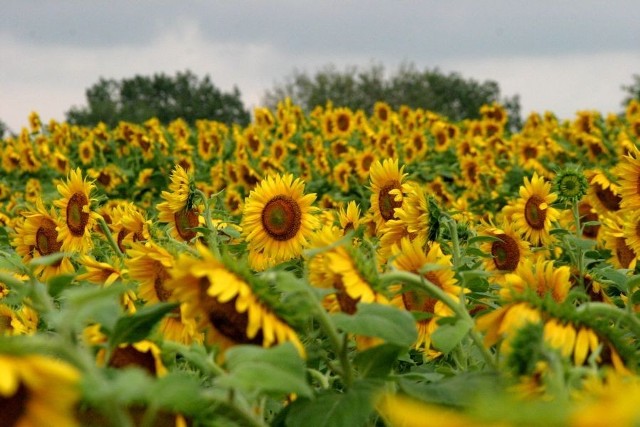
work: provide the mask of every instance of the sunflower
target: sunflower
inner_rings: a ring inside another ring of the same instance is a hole
[[[337,187],[344,193],[348,193],[350,188],[349,179],[352,174],[351,166],[348,163],[342,162],[335,166],[332,173],[332,177]]]
[[[620,162],[616,167],[620,181],[620,195],[621,199],[620,206],[622,208],[636,209],[640,208],[640,150],[634,146],[632,151],[629,155],[623,156]]]
[[[148,340],[143,340],[133,343],[121,343],[111,353],[108,362],[105,363],[106,352],[105,349],[100,349],[96,355],[99,366],[107,366],[117,369],[121,369],[131,367],[137,367],[142,369],[153,376],[161,377],[167,374],[167,370],[162,361],[162,356],[160,348],[154,343]]]
[[[451,142],[450,131],[451,127],[446,123],[442,121],[437,121],[430,129],[435,143],[435,147],[434,147],[437,152],[442,152],[447,151],[449,147]]]
[[[241,227],[251,252],[262,252],[275,264],[297,257],[301,254],[303,249],[308,243],[308,239],[313,231],[318,225],[318,219],[313,215],[315,211],[312,204],[316,198],[315,194],[304,194],[304,183],[299,179],[294,180],[293,175],[283,175],[270,175],[260,182],[245,200]]]
[[[105,192],[109,194],[114,192],[119,185],[123,183],[126,179],[121,169],[116,164],[110,164],[100,169],[94,169],[92,168],[87,171],[87,175]]]
[[[170,301],[172,292],[164,286],[170,277],[170,272],[175,263],[174,257],[164,248],[150,241],[145,243],[133,243],[127,251],[128,257],[125,261],[129,276],[139,282],[137,296],[146,304],[154,304]],[[182,313],[182,307],[179,307],[161,320],[159,328],[164,338],[169,340],[187,344],[194,342],[202,342],[202,335],[196,331],[195,321],[186,318]]]
[[[65,183],[58,184],[57,188],[62,198],[54,201],[54,205],[58,207],[63,213],[63,219],[55,229],[58,233],[57,241],[62,242],[61,249],[64,251],[78,253],[85,253],[92,248],[93,244],[91,237],[91,232],[99,215],[91,210],[91,203],[94,199],[91,198],[91,194],[95,187],[94,184],[83,179],[81,170],[78,167],[75,171],[71,171]]]
[[[176,165],[171,174],[171,182],[169,185],[169,191],[162,191],[161,196],[166,202],[171,212],[177,213],[187,208],[192,208],[188,205],[193,195],[193,182],[192,178],[182,166]]]
[[[351,230],[356,230],[359,228],[361,221],[361,212],[359,207],[355,201],[350,201],[347,205],[346,211],[342,206],[339,210],[338,215],[338,220],[343,231],[343,234],[345,234]]]
[[[114,209],[114,215],[112,228],[116,238],[116,242],[121,251],[124,253],[127,246],[134,242],[145,241],[151,239],[150,232],[151,221],[146,219],[143,213],[132,203],[128,202]]]
[[[444,255],[439,244],[435,242],[429,245],[427,250],[423,250],[424,243],[416,238],[413,242],[407,238],[403,238],[398,245],[394,246],[393,253],[395,257],[392,261],[393,266],[401,270],[412,272],[422,276],[449,295],[452,299],[457,300],[462,291],[461,287],[456,284],[450,255]],[[432,358],[439,354],[431,349],[431,336],[438,326],[437,318],[452,316],[453,311],[441,301],[426,294],[415,290],[405,290],[399,287],[400,293],[394,298],[393,303],[404,308],[409,311],[423,313],[430,317],[417,321],[418,337],[413,347],[426,350]],[[438,268],[431,269],[425,273],[420,272],[427,264]]]
[[[337,136],[344,137],[348,137],[351,133],[354,127],[353,118],[353,114],[351,110],[347,108],[337,108],[332,112],[333,116],[333,120],[335,127],[335,132]]]
[[[604,171],[593,170],[586,173],[589,183],[589,188],[587,192],[587,199],[599,215],[603,215],[619,211],[622,206],[621,188],[611,179],[607,175]]]
[[[400,169],[398,165],[398,160],[387,159],[382,163],[378,160],[371,166],[370,173],[370,178],[372,193],[370,198],[371,206],[371,211],[379,231],[388,220],[397,219],[395,212],[396,208],[402,207],[404,197],[407,187],[403,182],[406,176],[403,172],[404,166]]]
[[[484,264],[487,271],[498,273],[491,277],[497,281],[502,283],[505,274],[515,271],[530,255],[529,243],[523,240],[515,231],[510,222],[504,222],[501,227],[490,226],[488,225],[480,228],[478,235],[494,237],[497,240],[485,242],[480,245],[480,249],[491,257],[484,258]]]
[[[525,239],[534,245],[546,245],[550,243],[552,239],[549,233],[551,226],[551,222],[556,220],[559,216],[559,211],[550,206],[557,198],[556,194],[550,192],[551,187],[551,183],[545,181],[534,172],[533,176],[530,181],[526,176],[524,180],[524,185],[520,187],[520,196],[515,205],[515,210],[513,214],[514,227],[522,233]]]
[[[79,262],[86,270],[85,272],[77,276],[77,280],[86,280],[92,283],[108,286],[121,279],[124,272],[117,266],[115,262],[107,263],[109,262],[101,262],[90,256],[86,255],[80,255]]]
[[[571,274],[570,267],[566,266],[555,266],[553,261],[546,260],[542,257],[538,257],[535,263],[529,258],[523,260],[517,267],[514,273],[508,273],[505,278],[504,287],[500,290],[500,294],[505,300],[509,300],[516,296],[524,293],[528,290],[531,290],[541,297],[549,294],[555,302],[563,302],[566,298],[571,287],[571,283],[570,278]]]
[[[75,406],[80,396],[80,390],[79,386],[80,374],[75,368],[63,362],[42,355],[25,355],[17,356],[5,354],[0,354],[0,370],[2,377],[0,384],[0,401],[2,424],[7,426],[44,427],[74,426],[78,425],[74,416]]]
[[[25,219],[23,223],[16,227],[16,233],[12,242],[18,254],[22,256],[24,262],[37,258],[61,252],[62,244],[59,240],[58,228],[59,228],[61,221],[54,209],[47,211],[44,207],[42,200],[38,197],[34,211],[27,211],[22,213]],[[36,276],[44,280],[62,274],[69,273],[74,271],[74,267],[69,258],[65,256],[59,260],[49,265],[37,265],[34,272]]]
[[[620,215],[605,218],[602,223],[602,233],[605,248],[611,251],[611,256],[610,260],[614,267],[624,269],[634,269],[636,265],[638,256],[637,253],[630,244],[624,230],[624,222]],[[632,237],[634,233],[633,226],[630,221],[626,221],[629,223],[628,230],[628,234]],[[637,243],[636,239],[631,239],[634,245]]]
[[[356,155],[356,171],[358,175],[361,179],[365,179],[369,176],[371,167],[374,163],[376,159],[372,149],[369,148],[364,150]]]
[[[236,262],[220,261],[204,246],[197,243],[196,249],[200,257],[184,254],[179,257],[170,273],[172,277],[165,282],[168,290],[172,292],[172,299],[184,303],[183,315],[194,320],[205,333],[207,342],[218,344],[223,350],[236,344],[254,344],[266,347],[289,341],[297,348],[300,354],[305,355],[304,349],[296,333],[286,321],[274,310],[275,302],[269,297],[270,287]],[[233,263],[233,270],[229,267]]]

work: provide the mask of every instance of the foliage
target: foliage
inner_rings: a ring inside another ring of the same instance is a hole
[[[622,102],[622,106],[625,107],[628,105],[631,100],[636,100],[640,101],[640,74],[633,74],[632,78],[633,82],[628,85],[623,85],[622,88],[626,95]]]
[[[413,108],[421,108],[439,113],[454,121],[479,117],[479,110],[482,105],[501,101],[505,106],[511,119],[511,126],[516,128],[521,125],[519,97],[517,95],[502,99],[498,83],[494,81],[479,82],[473,79],[465,78],[455,71],[447,74],[437,68],[420,70],[413,64],[404,63],[394,74],[386,76],[383,65],[373,65],[365,69],[352,66],[340,71],[330,64],[311,75],[303,71],[296,70],[281,83],[277,84],[264,95],[263,104],[273,107],[280,101],[287,97],[307,111],[311,111],[317,106],[323,106],[330,102],[336,107],[342,106],[371,113],[376,102],[381,101],[387,102],[392,108],[396,109],[403,105]]]
[[[65,115],[70,123],[88,126],[94,126],[102,121],[112,128],[122,121],[141,123],[151,118],[155,118],[166,124],[178,118],[182,118],[192,125],[199,119],[207,119],[230,123],[247,124],[249,119],[249,114],[245,109],[240,96],[240,92],[236,86],[231,93],[224,93],[213,84],[208,75],[201,79],[190,71],[186,71],[170,76],[163,73],[146,76],[138,75],[120,80],[102,78],[85,91],[87,105],[82,107],[73,107]]]

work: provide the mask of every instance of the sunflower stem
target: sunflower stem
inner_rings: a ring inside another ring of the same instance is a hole
[[[114,239],[112,234],[106,222],[101,215],[97,220],[97,221],[101,229],[106,237],[108,242],[114,251],[118,256],[118,257],[123,258],[124,256],[123,252],[120,249],[117,243]]]
[[[640,337],[640,320],[636,315],[611,304],[599,302],[588,302],[577,307],[576,311],[579,313],[588,313],[596,316],[600,315],[608,318],[615,322],[618,322],[625,319],[629,325],[632,332],[636,337]]]
[[[581,286],[584,287],[584,254],[582,248],[577,245],[575,249],[577,253],[576,258],[578,273],[578,279]],[[579,212],[578,201],[574,200],[572,203],[572,209],[576,230],[576,236],[577,240],[582,238],[582,230],[580,222],[580,217]]]
[[[453,299],[445,292],[425,277],[406,271],[392,271],[381,275],[382,280],[386,282],[402,282],[413,285],[422,289],[445,304],[462,320],[472,325],[476,324],[464,306]],[[493,356],[484,345],[482,338],[476,330],[472,327],[468,332],[469,337],[478,348],[487,365],[493,369],[497,369],[497,365]]]
[[[345,334],[341,341],[340,335],[330,318],[327,312],[310,290],[308,291],[316,303],[317,318],[321,327],[327,335],[332,346],[335,352],[339,357],[341,368],[340,370],[334,370],[342,379],[346,389],[351,387],[353,380],[353,370],[348,355],[348,347],[347,342],[348,338]]]
[[[456,221],[451,218],[447,218],[446,223],[447,221],[447,226],[449,230],[452,244],[452,252],[454,268],[456,269],[456,271],[460,268],[461,256],[459,238],[457,231],[457,225]]]
[[[213,224],[211,217],[211,209],[210,200],[201,190],[197,189],[195,191],[200,197],[204,205],[204,210],[205,222],[206,226],[209,231],[207,235],[207,240],[209,244],[209,247],[217,258],[220,259],[221,256],[218,239],[218,233],[217,229]]]

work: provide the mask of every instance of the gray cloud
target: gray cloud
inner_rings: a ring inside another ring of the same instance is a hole
[[[397,55],[420,59],[436,59],[456,56],[504,56],[526,52],[530,54],[579,53],[611,50],[638,50],[640,43],[640,2],[633,0],[606,2],[591,0],[578,2],[547,0],[532,2],[499,0],[487,1],[407,1],[401,0],[335,1],[181,1],[131,1],[119,0],[104,2],[63,0],[57,1],[11,2],[4,4],[0,27],[18,39],[32,43],[92,47],[147,44],[170,28],[178,28],[188,22],[196,23],[206,39],[217,42],[248,43],[268,43],[295,54],[313,51],[321,54],[358,52],[373,57]]]

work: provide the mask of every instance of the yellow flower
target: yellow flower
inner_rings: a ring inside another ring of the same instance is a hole
[[[497,240],[482,243],[480,247],[483,252],[492,256],[484,259],[484,264],[487,271],[497,273],[492,278],[498,282],[502,282],[506,273],[515,271],[522,262],[530,256],[529,243],[523,240],[513,229],[512,225],[508,222],[504,222],[501,228],[487,225],[483,227],[479,230],[478,234],[482,236],[490,236],[496,238]]]
[[[403,206],[404,195],[407,190],[406,184],[403,183],[406,174],[403,174],[404,167],[399,168],[397,160],[388,159],[383,162],[377,161],[371,166],[370,173],[370,179],[372,194],[370,198],[371,208],[370,208],[379,231],[386,222],[392,219],[397,219],[395,210]]]
[[[27,355],[19,356],[0,354],[0,402],[2,406],[2,425],[11,426],[38,427],[54,427],[67,426],[72,427],[78,425],[74,416],[75,405],[79,398],[79,384],[80,374],[76,369],[63,362],[39,355]]]
[[[556,220],[559,216],[559,211],[550,206],[557,198],[557,194],[549,192],[552,184],[546,181],[535,172],[531,180],[525,177],[524,185],[520,187],[520,196],[515,205],[515,210],[513,214],[514,227],[522,233],[525,239],[535,245],[546,245],[550,242],[552,238],[550,234],[551,222]]]
[[[54,201],[54,205],[62,211],[63,219],[56,228],[58,235],[57,240],[62,243],[61,247],[62,251],[77,253],[87,253],[93,246],[91,235],[91,231],[96,223],[96,219],[99,215],[91,210],[91,193],[95,187],[95,185],[83,179],[81,170],[78,167],[75,171],[71,171],[67,179],[66,183],[62,183],[57,186],[58,191],[62,196],[62,198]]]
[[[171,175],[171,182],[169,185],[169,191],[162,191],[161,195],[166,202],[170,211],[175,214],[191,207],[192,206],[187,206],[187,204],[191,195],[191,179],[184,168],[180,165],[176,165]]]
[[[638,185],[640,181],[640,150],[634,146],[632,151],[629,155],[623,156],[620,162],[617,166],[617,170],[620,181],[620,195],[622,199],[620,203],[620,208],[636,209],[640,208],[640,189]]]
[[[532,290],[542,298],[549,293],[556,302],[561,302],[565,300],[571,287],[570,276],[570,267],[566,266],[556,267],[552,261],[545,260],[543,257],[538,257],[534,264],[529,257],[524,259],[517,267],[514,273],[510,273],[505,276],[505,281],[504,286],[500,291],[500,295],[505,299],[510,299],[515,295],[522,294],[528,289]]]
[[[287,341],[293,342],[300,354],[304,354],[304,349],[296,333],[272,308],[264,299],[255,292],[249,281],[259,280],[248,273],[246,278],[232,271],[201,244],[195,244],[200,258],[185,254],[180,255],[171,272],[171,278],[166,283],[166,288],[172,292],[172,298],[184,304],[182,315],[195,320],[206,333],[206,340],[210,343],[216,343],[224,350],[231,346],[239,344],[254,344],[268,347]],[[260,286],[259,282],[252,286]]]
[[[293,175],[272,175],[261,181],[245,200],[241,226],[250,251],[255,252],[262,252],[270,261],[271,265],[283,262],[301,255],[303,248],[307,246],[309,237],[318,224],[318,220],[313,214],[316,210],[311,206],[316,198],[315,194],[304,194],[304,183],[299,179],[294,180]]]
[[[99,262],[92,257],[87,255],[81,255],[79,259],[80,264],[84,266],[86,270],[86,272],[77,276],[77,280],[86,280],[93,283],[102,285],[109,286],[117,280],[121,279],[123,272],[114,265],[104,262]]]
[[[422,276],[441,289],[456,301],[463,290],[456,283],[450,255],[444,255],[439,244],[435,242],[430,244],[426,252],[423,248],[424,244],[418,238],[412,241],[407,238],[403,238],[398,245],[394,245],[392,264],[398,269],[415,273]],[[438,326],[437,319],[441,317],[446,317],[453,314],[450,308],[441,301],[425,293],[412,290],[404,290],[400,287],[400,292],[394,299],[394,303],[410,311],[431,314],[429,318],[417,321],[418,338],[414,346],[429,351],[431,358],[439,354],[431,349],[431,336]],[[428,265],[435,267],[424,273],[420,273],[421,269]]]

